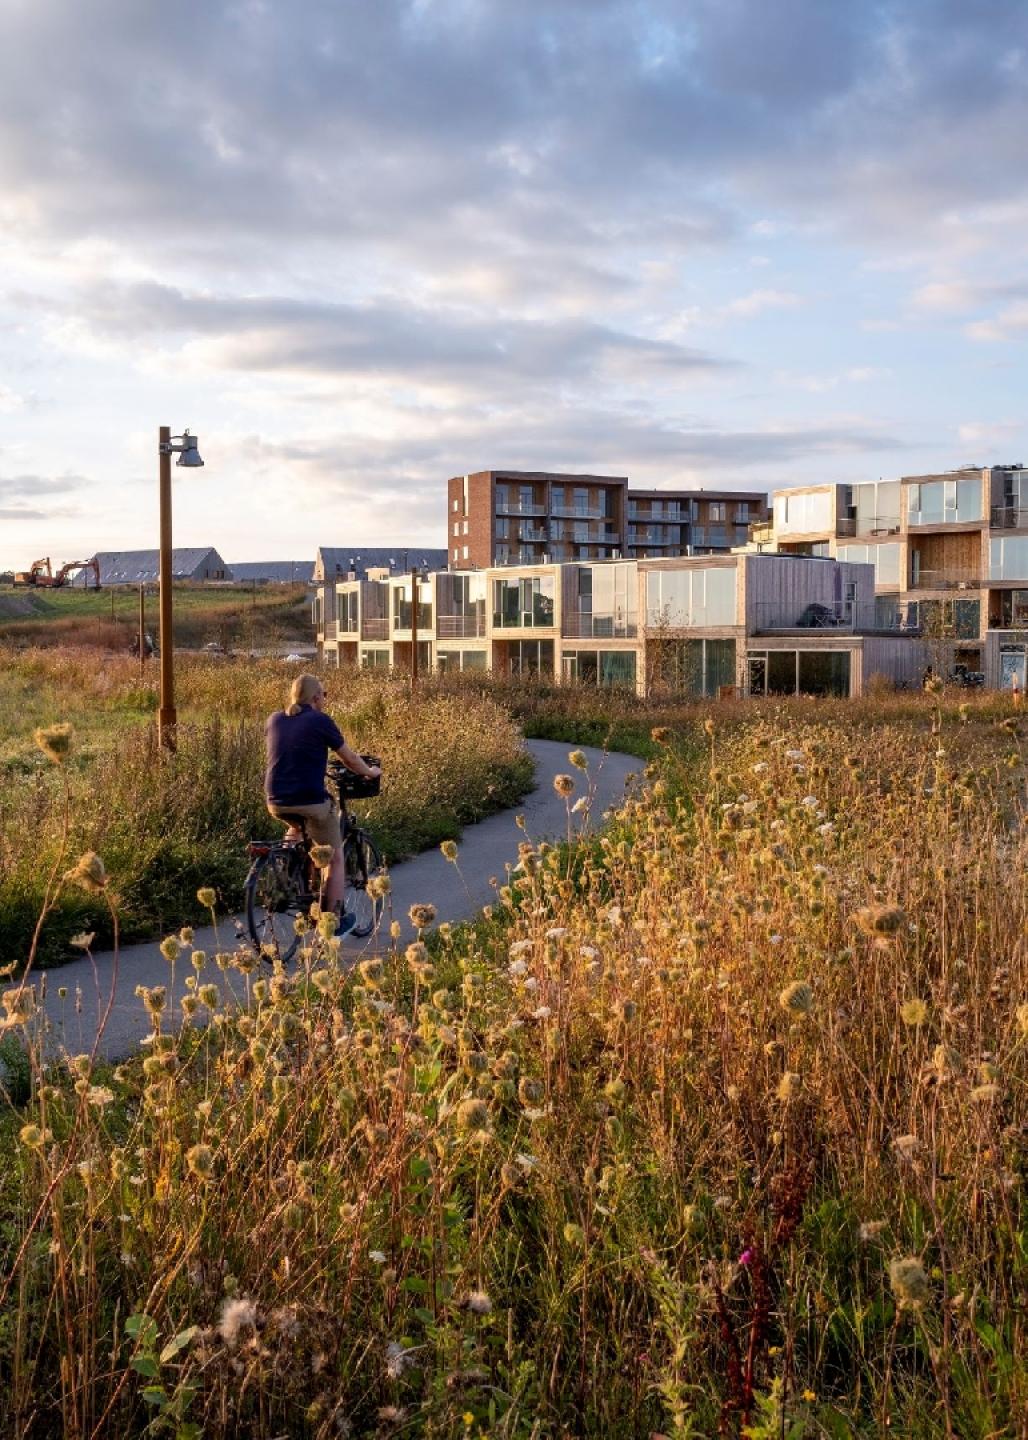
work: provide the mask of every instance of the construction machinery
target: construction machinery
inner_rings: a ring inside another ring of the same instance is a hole
[[[93,589],[101,589],[99,565],[97,559],[67,562],[54,574],[49,556],[33,562],[28,571],[15,573],[14,585],[41,588],[60,588],[66,585],[74,574],[81,571],[93,571]]]

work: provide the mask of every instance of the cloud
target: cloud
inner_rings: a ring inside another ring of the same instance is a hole
[[[454,380],[475,388],[494,388],[509,382],[538,385],[600,377],[671,377],[723,370],[733,362],[690,347],[579,318],[532,321],[464,308],[417,306],[386,298],[351,304],[277,296],[238,297],[193,293],[154,283],[120,286],[105,283],[81,293],[68,310],[73,326],[120,343],[193,343],[192,356],[212,368],[238,371],[373,377],[438,384]],[[22,302],[44,306],[42,298],[22,296]]]
[[[727,303],[722,310],[727,316],[748,318],[768,310],[792,308],[801,303],[801,297],[794,292],[771,289],[758,289]]]

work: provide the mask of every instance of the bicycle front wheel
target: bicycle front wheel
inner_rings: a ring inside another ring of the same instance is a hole
[[[274,849],[254,860],[245,887],[247,924],[251,940],[260,954],[287,962],[300,944],[295,922],[304,910],[300,869],[295,856],[279,849]]]
[[[354,916],[355,923],[350,933],[354,938],[366,938],[376,930],[380,922],[384,904],[383,897],[368,894],[368,881],[382,872],[384,867],[379,853],[369,835],[357,827],[348,833],[344,839],[345,889],[344,912]]]

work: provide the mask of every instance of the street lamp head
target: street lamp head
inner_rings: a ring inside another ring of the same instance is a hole
[[[179,447],[181,451],[176,462],[177,465],[193,468],[202,467],[204,463],[198,451],[198,440],[187,429],[180,438],[181,442]]]

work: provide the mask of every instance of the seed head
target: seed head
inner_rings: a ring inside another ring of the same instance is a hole
[[[197,894],[197,899],[200,904],[208,909],[213,909],[216,902],[216,892],[214,888],[209,886],[199,887]]]
[[[577,749],[570,752],[568,756],[569,763],[575,768],[586,772],[588,768],[588,759],[582,750]]]
[[[313,864],[320,869],[327,869],[331,864],[335,852],[333,845],[317,844],[311,847],[310,853]]]
[[[928,1006],[923,1000],[917,997],[913,997],[904,1002],[901,1008],[900,1013],[903,1023],[909,1027],[916,1028],[924,1024],[928,1017]]]
[[[37,728],[34,733],[35,742],[39,748],[53,763],[62,765],[71,751],[74,732],[70,724],[63,723],[50,726]]]
[[[170,963],[175,961],[178,957],[180,946],[178,937],[170,935],[163,938],[159,947],[161,955]]]
[[[572,777],[566,774],[559,774],[554,777],[553,783],[553,787],[557,794],[565,798],[569,797],[573,792],[575,787],[575,783]]]
[[[889,1271],[892,1290],[901,1308],[920,1308],[930,1297],[930,1289],[928,1277],[920,1260],[915,1257],[894,1258],[890,1263]]]
[[[488,1294],[482,1289],[477,1289],[470,1292],[467,1298],[467,1307],[470,1312],[477,1315],[489,1315],[492,1310],[492,1302]]]
[[[796,1015],[808,1015],[813,1007],[813,993],[809,984],[802,981],[794,981],[785,988],[779,995],[779,1004],[782,1009],[789,1013]]]
[[[483,1100],[471,1097],[461,1102],[456,1111],[456,1120],[459,1127],[465,1130],[482,1130],[486,1128],[489,1122],[489,1108]]]
[[[79,859],[75,866],[65,873],[64,879],[91,893],[101,892],[106,886],[108,878],[102,859],[93,851],[87,851]]]
[[[198,1143],[190,1148],[186,1153],[185,1159],[190,1172],[205,1181],[213,1177],[214,1169],[214,1150],[206,1144]]]
[[[409,915],[411,922],[418,930],[422,930],[430,926],[436,918],[436,907],[430,903],[418,903],[410,906]]]
[[[666,746],[670,743],[672,733],[670,727],[666,726],[656,726],[651,729],[651,740],[655,743],[662,746]]]
[[[257,1312],[254,1303],[245,1296],[227,1299],[222,1309],[218,1330],[228,1349],[233,1349],[239,1340],[241,1331],[245,1329],[256,1329]]]
[[[458,856],[458,848],[456,842],[450,838],[442,842],[440,846],[440,850],[444,858],[451,863],[456,863]]]
[[[777,1095],[779,1100],[784,1103],[789,1103],[798,1096],[802,1084],[800,1074],[787,1070],[782,1076],[777,1088]]]

